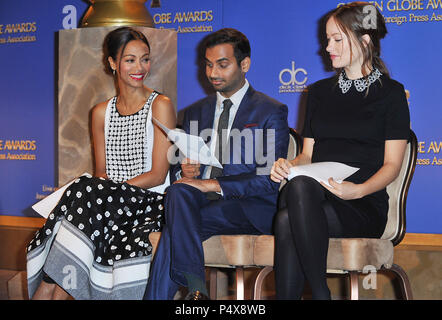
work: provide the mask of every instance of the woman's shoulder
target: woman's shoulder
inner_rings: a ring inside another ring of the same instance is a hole
[[[404,90],[404,85],[400,82],[396,80],[389,77],[386,77],[384,80],[390,87],[391,90],[398,92],[398,91],[403,92]]]
[[[91,111],[91,115],[92,125],[94,127],[100,128],[98,127],[103,127],[105,124],[106,113],[107,107],[112,98],[111,99],[99,103],[92,107]]]
[[[154,117],[162,119],[166,118],[166,119],[177,116],[175,114],[175,109],[173,104],[171,100],[167,95],[161,94],[157,92],[158,94],[152,104],[152,113]]]
[[[316,92],[320,93],[324,93],[328,91],[332,91],[334,87],[336,84],[336,74],[332,76],[327,78],[321,79],[315,82],[308,86],[308,91],[312,93]]]
[[[95,116],[99,116],[99,115],[104,117],[107,107],[109,103],[113,98],[111,98],[107,100],[99,103],[95,105],[92,109],[92,115]]]
[[[405,88],[403,84],[400,82],[387,76],[383,76],[383,77],[379,79],[381,80],[380,84],[380,88],[381,98],[382,96],[389,97],[393,97],[402,96],[406,94]]]
[[[167,104],[172,103],[170,98],[166,95],[157,91],[153,91],[153,93],[156,93],[156,98],[155,96],[154,105],[155,103],[160,104]]]
[[[96,104],[93,108],[94,109],[106,109],[106,108],[109,103],[109,101],[112,99],[107,99],[109,100],[103,101],[101,102]]]

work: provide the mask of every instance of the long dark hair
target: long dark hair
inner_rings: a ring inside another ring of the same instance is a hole
[[[141,32],[129,27],[121,27],[108,33],[105,38],[103,44],[103,62],[107,73],[112,74],[112,70],[110,66],[108,61],[108,57],[112,57],[113,61],[117,61],[117,56],[120,51],[124,52],[125,48],[130,41],[135,40],[140,40],[144,42],[148,47],[150,52],[150,45],[147,39],[142,32]]]
[[[371,65],[379,70],[383,74],[389,77],[389,73],[387,68],[380,56],[381,50],[380,40],[384,38],[387,33],[384,17],[374,5],[367,2],[353,2],[338,7],[327,14],[325,21],[327,22],[332,17],[340,29],[344,32],[348,39],[354,39],[359,47],[363,55],[363,61],[361,70],[364,77],[368,76],[366,71],[368,66]],[[369,36],[371,40],[368,45],[364,45],[362,36],[366,34]],[[350,56],[352,56],[352,47],[349,40],[350,51]],[[336,71],[340,73],[340,69]]]

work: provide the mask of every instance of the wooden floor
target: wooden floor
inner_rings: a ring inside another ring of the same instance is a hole
[[[27,300],[26,277],[26,273],[23,271],[0,270],[0,300]]]
[[[26,283],[26,272],[22,271],[4,270],[0,269],[0,300],[28,300],[28,297]],[[225,300],[232,300],[236,299],[234,277],[233,271],[229,269],[230,270],[218,271],[218,299]],[[252,271],[247,271],[245,275],[246,286],[245,295],[246,299],[251,299],[252,293],[250,289],[252,286],[251,280],[255,275],[256,271],[251,275]],[[183,299],[187,292],[180,290],[174,299]],[[274,290],[266,290],[265,292],[267,297],[274,295]],[[209,287],[209,282],[206,286]]]
[[[440,249],[435,251],[418,251],[404,249],[395,251],[395,259],[407,271],[412,287],[414,299],[419,300],[442,300],[442,269],[440,268],[442,261],[442,252]],[[0,300],[28,300],[26,275],[26,271],[19,271],[0,269]],[[379,275],[376,290],[363,290],[361,285],[360,300],[387,300],[399,298],[392,283],[392,279],[385,275]],[[236,300],[235,287],[235,277],[232,269],[218,271],[218,282],[217,298],[223,300]],[[348,299],[348,293],[343,286],[347,282],[341,277],[328,277],[328,284],[331,291],[333,300]],[[251,290],[257,270],[248,270],[246,269],[244,273],[245,287],[245,299],[248,300],[252,298],[252,294]],[[273,275],[270,274],[263,287],[263,298],[271,300],[275,298],[275,290],[274,286]],[[187,292],[179,292],[175,298],[182,300]],[[305,292],[305,298],[309,299],[309,288]],[[362,281],[362,275],[359,280]]]
[[[442,241],[442,234],[407,234],[404,240],[395,248],[394,261],[406,271],[411,283],[414,299],[442,300]],[[26,244],[35,232],[37,227],[41,222],[38,218],[25,220],[27,224],[23,227],[23,223],[20,219],[21,225],[17,225],[17,218],[10,218],[6,221],[0,215],[0,300],[28,300],[26,274],[26,262],[23,253],[25,249],[21,243]],[[360,294],[360,299],[397,299],[395,286],[390,277],[382,274],[378,276],[377,290],[365,290]],[[218,271],[218,299],[227,300],[235,300],[235,277],[231,269]],[[338,277],[328,279],[333,300],[346,298],[346,293],[343,287],[343,280]],[[251,299],[252,295],[251,289],[257,270],[246,270],[244,275],[245,285],[245,299]],[[275,293],[274,282],[270,274],[263,288],[263,295],[265,299],[275,299]]]

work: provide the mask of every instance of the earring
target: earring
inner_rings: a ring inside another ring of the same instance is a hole
[[[113,71],[112,72],[115,77],[116,70],[115,72],[115,69],[112,69]]]

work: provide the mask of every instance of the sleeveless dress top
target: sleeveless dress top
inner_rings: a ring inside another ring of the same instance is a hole
[[[116,182],[123,182],[151,170],[154,135],[151,106],[159,93],[154,91],[148,98],[142,109],[135,113],[130,115],[121,115],[116,108],[117,96],[109,100],[105,116],[105,134],[106,156],[106,171],[108,178]],[[169,176],[167,176],[164,184],[148,189],[162,194],[169,184]]]

